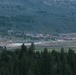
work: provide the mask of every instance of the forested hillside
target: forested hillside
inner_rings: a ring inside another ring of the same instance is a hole
[[[54,50],[51,51],[53,52],[48,52],[48,49],[47,48],[43,49],[45,50],[41,52],[37,52],[35,49],[35,47],[33,43],[32,43],[30,47],[28,48],[23,44],[21,47],[21,49],[18,49],[14,51],[9,51],[5,49],[0,53],[0,75],[76,75],[76,53],[71,49],[69,49],[68,53],[65,53],[63,48],[62,47],[61,52],[58,52]]]
[[[45,33],[61,33],[76,32],[76,1],[74,0],[0,0],[0,31],[5,31],[6,29],[6,31],[10,29],[20,31],[30,32]]]

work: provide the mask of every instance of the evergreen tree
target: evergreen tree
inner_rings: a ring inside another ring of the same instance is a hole
[[[30,47],[32,51],[33,50],[34,51],[35,50],[35,46],[33,42],[32,42]]]
[[[24,43],[23,43],[21,47],[21,49],[23,52],[27,52],[27,48]]]
[[[23,44],[21,47],[19,54],[19,59],[21,59],[23,55],[27,53],[27,47]]]
[[[32,47],[30,46],[28,50],[27,47],[23,44],[21,47],[21,49],[17,49],[16,51],[8,51],[4,49],[1,53],[0,51],[0,75],[76,75],[76,54],[70,47],[68,53],[64,52],[64,50],[62,47],[61,52],[58,52],[54,50],[51,51],[53,52],[48,52],[48,49],[47,48],[43,49],[45,50],[41,52],[37,51],[39,52],[34,51],[34,47]]]
[[[47,50],[47,48],[45,48],[42,54],[41,61],[41,74],[39,75],[50,75],[50,58],[49,54]]]
[[[76,75],[76,66],[75,55],[74,51],[70,48],[69,47],[68,56],[68,62],[70,65],[73,71],[73,75]]]
[[[60,64],[61,66],[60,55],[58,52],[57,57],[57,75],[62,75],[60,74],[61,72],[61,68]]]
[[[56,55],[57,54],[55,50],[52,50],[50,57],[51,57],[50,61],[51,59],[50,63],[50,67],[51,71],[50,69],[51,75],[56,75],[57,73],[56,74],[57,70],[57,65],[56,60],[57,62]]]

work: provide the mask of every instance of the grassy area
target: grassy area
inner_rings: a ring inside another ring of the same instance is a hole
[[[76,41],[66,41],[64,42],[55,42],[51,43],[44,45],[46,44],[42,45],[38,45],[40,46],[36,45],[36,51],[43,51],[45,47],[46,48],[48,49],[48,51],[52,51],[54,49],[59,52],[61,51],[61,48],[64,48],[64,51],[67,52],[68,52],[69,48],[73,49],[76,53]]]
[[[51,48],[47,48],[50,53],[52,50],[55,50],[59,52],[61,51],[61,48],[53,48],[49,47]],[[40,52],[44,50],[44,48],[35,48],[37,49],[35,50]],[[68,52],[69,48],[64,48],[64,51],[67,52]],[[76,47],[74,48],[70,48],[73,49],[76,53]]]
[[[68,52],[69,48],[72,48],[76,53],[76,41],[66,41],[62,42],[52,42],[46,43],[35,45],[35,47],[36,51],[40,51],[40,52],[44,50],[45,47],[46,49],[47,47],[48,51],[50,51],[50,52],[54,49],[59,52],[60,52],[62,47],[63,47],[65,52]],[[16,47],[10,47],[6,49],[11,50],[15,49],[20,48],[20,46],[18,47],[14,46]],[[28,45],[27,47],[29,47]]]

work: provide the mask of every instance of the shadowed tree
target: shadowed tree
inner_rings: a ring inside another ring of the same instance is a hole
[[[30,47],[32,51],[33,50],[34,51],[35,50],[35,46],[33,42],[32,42]]]
[[[46,47],[42,53],[41,58],[41,70],[40,75],[50,75],[50,56]]]
[[[23,54],[26,54],[27,52],[27,47],[23,44],[25,43],[23,43],[19,52],[19,58],[22,58]]]

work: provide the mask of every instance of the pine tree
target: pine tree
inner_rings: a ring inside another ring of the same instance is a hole
[[[56,59],[57,61],[56,57],[56,53],[57,54],[55,50],[52,50],[50,57],[51,57],[50,65],[51,71],[50,69],[51,75],[56,75],[57,67]]]
[[[74,75],[76,75],[76,60],[75,62],[76,58],[75,60],[75,55],[74,51],[70,48],[69,47],[68,56],[68,62],[72,69]]]
[[[47,50],[47,49],[46,47],[42,53],[41,60],[41,73],[40,71],[41,74],[39,75],[50,75],[50,56]]]
[[[20,51],[19,52],[19,59],[21,59],[23,55],[27,53],[27,47],[23,44],[21,47]]]
[[[32,51],[33,50],[34,51],[35,50],[35,46],[33,42],[32,42],[30,47]]]

